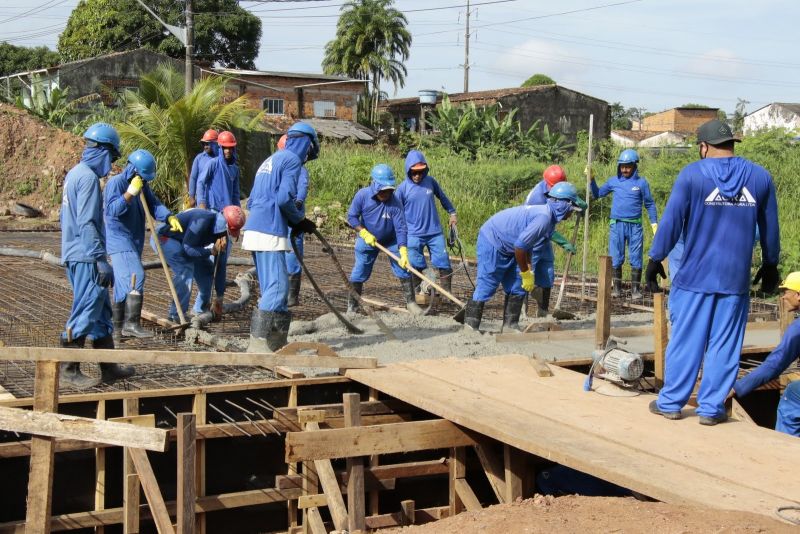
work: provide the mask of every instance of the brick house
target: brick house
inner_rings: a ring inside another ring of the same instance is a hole
[[[697,129],[704,123],[718,118],[719,108],[693,108],[679,107],[657,113],[643,118],[641,126],[642,130],[658,132],[669,132],[696,133]]]

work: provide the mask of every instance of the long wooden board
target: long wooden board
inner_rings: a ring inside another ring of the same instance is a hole
[[[800,441],[786,435],[736,422],[710,427],[699,426],[693,412],[687,409],[684,420],[670,421],[649,413],[647,405],[655,397],[647,395],[632,398],[610,397],[582,391],[584,375],[553,366],[553,377],[538,377],[524,356],[510,355],[471,360],[449,359],[403,363],[375,370],[351,370],[346,374],[355,380],[463,426],[517,448],[571,467],[666,502],[687,503],[773,515],[777,506],[800,504],[800,481],[789,458],[800,456]]]

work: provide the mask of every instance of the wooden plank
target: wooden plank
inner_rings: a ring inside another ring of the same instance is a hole
[[[314,464],[320,483],[328,501],[328,509],[332,517],[335,526],[337,530],[346,530],[348,527],[348,513],[331,463],[329,459],[315,459]],[[306,424],[307,432],[319,431],[319,427],[318,423],[311,422]]]
[[[394,481],[399,478],[408,478],[448,474],[449,468],[446,459],[442,459],[398,464],[390,464],[371,467],[365,467],[365,488],[377,491],[393,489]],[[301,487],[303,478],[301,475],[278,475],[275,479],[275,489],[288,489]],[[347,471],[341,471],[336,473],[340,486],[346,486],[347,478]],[[500,470],[502,482],[502,466]]]
[[[52,504],[52,491],[55,443],[51,437],[33,436],[31,440],[31,450],[28,485],[26,516],[26,532],[48,534],[50,530],[50,519]],[[59,365],[56,361],[41,361],[36,363],[34,386],[34,404],[33,409],[37,412],[55,412],[58,407]]]
[[[415,501],[411,500],[404,500],[400,502],[401,506],[401,523],[403,526],[407,526],[415,524]]]
[[[105,509],[106,472],[106,461],[105,448],[96,448],[95,453],[95,511],[101,511]],[[98,401],[96,411],[96,419],[106,419],[106,401]],[[95,529],[95,534],[105,534],[105,526],[100,526]]]
[[[128,424],[53,413],[29,411],[17,408],[0,407],[0,429],[42,436],[70,439],[84,439],[94,442],[120,446],[127,446],[162,452],[166,450],[168,441],[167,431],[154,428],[143,428]]]
[[[794,321],[795,317],[794,311],[790,310],[783,299],[784,298],[778,298],[779,327],[779,331],[782,338],[786,330],[790,324]]]
[[[656,388],[659,389],[663,386],[666,352],[668,341],[668,317],[663,292],[653,293],[654,305],[654,320],[653,325],[654,347],[654,371]]]
[[[378,515],[380,512],[380,498],[378,490],[369,490],[369,509],[370,515]],[[380,459],[379,455],[373,454],[368,457],[369,467],[372,468],[380,465]],[[371,402],[378,401],[379,397],[378,391],[373,388],[369,388],[369,401]]]
[[[319,423],[325,421],[326,417],[326,413],[322,410],[306,409],[297,409],[297,419],[300,424],[306,424],[304,423],[314,422]]]
[[[505,502],[512,503],[519,499],[523,498],[523,472],[525,465],[521,451],[505,443],[503,447],[505,482],[506,489]]]
[[[465,457],[465,447],[454,447],[450,449],[450,454],[449,493],[450,515],[454,515],[463,511],[465,508],[464,504],[457,490],[457,481],[464,478],[466,474]]]
[[[482,509],[480,502],[465,478],[460,478],[455,480],[455,490],[459,498],[465,507],[467,511],[477,511]]]
[[[542,377],[554,376],[548,365],[535,354],[534,354],[529,357],[529,361],[537,375],[537,376]]]
[[[327,497],[323,494],[316,494],[312,495],[304,495],[300,496],[297,502],[299,509],[315,508],[323,506],[327,506]]]
[[[138,534],[140,525],[140,482],[130,453],[131,449],[126,448],[123,454],[124,458],[123,463],[123,497],[123,507],[124,511],[123,528],[123,534]],[[139,400],[135,398],[127,398],[123,400],[123,416],[134,416],[139,415]],[[130,475],[134,475],[133,479]]]
[[[292,534],[292,532],[298,530],[298,501],[294,500],[287,500],[287,507],[288,534]],[[297,386],[291,386],[289,389],[289,394],[287,404],[290,407],[296,407],[298,398],[298,390]],[[287,463],[287,470],[291,473],[298,473],[298,469],[299,463]],[[302,487],[302,481],[298,481],[295,487]],[[278,481],[276,476],[275,486],[278,487]]]
[[[596,311],[595,336],[595,349],[601,349],[605,348],[606,342],[610,334],[611,300],[612,278],[612,266],[610,256],[600,256],[598,259],[598,297]]]
[[[194,513],[196,496],[196,418],[194,414],[188,413],[179,413],[178,417],[177,436],[178,434],[177,447],[177,521],[176,534],[191,534],[195,533],[196,521]]]
[[[206,494],[206,443],[205,439],[200,439],[196,441],[195,461],[196,468],[195,489],[195,494],[197,498],[203,498]],[[198,393],[193,396],[192,412],[195,414],[195,421],[197,426],[205,426],[207,422],[207,398],[205,393]],[[195,517],[195,527],[197,534],[206,534],[206,518],[205,513],[200,512],[196,512]]]
[[[145,414],[143,415],[137,415],[109,418],[108,421],[112,422],[138,426],[138,427],[153,428],[155,427],[155,414]]]
[[[0,352],[0,361],[22,360],[27,361],[74,361],[84,363],[117,363],[141,365],[216,365],[239,366],[281,366],[323,368],[376,368],[377,358],[317,356],[305,355],[278,355],[271,353],[215,352],[197,352],[109,349],[74,349],[31,347],[1,347]]]
[[[499,504],[506,503],[506,491],[504,466],[497,456],[490,451],[490,440],[482,437],[476,440],[475,449],[480,462]]]
[[[734,397],[730,400],[732,404],[731,415],[733,419],[753,425],[756,424],[745,409],[741,405]]]
[[[364,465],[362,458],[354,457],[346,460],[348,477],[347,486],[347,494],[348,528],[351,532],[366,529],[365,518],[366,511],[365,494]],[[344,393],[343,398],[345,428],[357,427],[361,425],[360,397],[359,393]]]
[[[475,442],[467,433],[450,422],[445,420],[421,421],[316,431],[290,432],[286,434],[286,462],[309,460],[340,458],[411,451],[448,448],[456,446],[472,446]]]
[[[171,520],[150,462],[144,449],[130,448],[129,450],[152,514],[153,519],[160,534],[174,533]]]
[[[402,509],[400,512],[366,517],[366,521],[368,529],[378,529],[404,526],[404,519]],[[435,521],[449,517],[449,506],[442,506],[424,509],[416,509],[414,512],[414,524],[418,525]]]
[[[307,513],[306,517],[308,522],[309,529],[312,534],[328,534],[326,527],[325,527],[318,508],[311,508],[306,511]]]

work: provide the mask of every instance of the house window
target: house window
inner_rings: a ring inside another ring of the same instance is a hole
[[[315,117],[336,117],[336,109],[335,102],[331,101],[315,101],[313,104]]]
[[[262,101],[263,110],[264,109],[268,115],[284,115],[284,100],[280,99],[264,98]]]

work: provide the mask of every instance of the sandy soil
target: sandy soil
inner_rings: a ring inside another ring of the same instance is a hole
[[[491,533],[515,534],[532,533],[562,534],[603,532],[608,533],[676,534],[693,533],[781,533],[798,532],[798,527],[764,516],[749,513],[717,510],[653,502],[644,502],[629,498],[566,496],[557,498],[538,495],[531,499],[506,505],[497,505],[475,512],[465,512],[453,517],[424,525],[382,530],[381,533],[425,534],[458,534]]]

